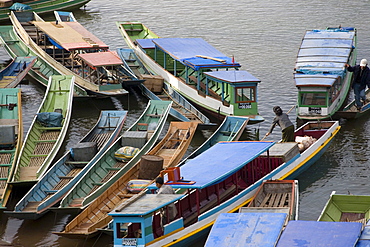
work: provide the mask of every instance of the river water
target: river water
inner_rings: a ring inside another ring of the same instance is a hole
[[[119,0],[104,1],[92,0],[85,8],[74,12],[75,16],[81,24],[110,46],[112,50],[126,46],[115,24],[116,21],[141,21],[161,37],[201,37],[226,55],[233,56],[245,69],[261,80],[258,94],[260,114],[267,120],[259,125],[248,126],[248,133],[259,129],[262,137],[266,132],[274,116],[272,110],[273,105],[279,105],[287,112],[296,102],[297,91],[294,84],[293,71],[296,56],[305,30],[340,26],[352,26],[358,29],[358,63],[361,58],[370,59],[370,31],[368,27],[370,5],[368,0],[357,1],[327,0],[296,1],[286,0],[251,0],[247,1],[233,0],[226,1],[216,0],[196,0],[180,1],[158,0],[125,1]],[[369,194],[369,155],[368,146],[370,141],[369,118],[365,117],[355,121],[341,121],[342,128],[325,154],[312,166],[298,177],[300,189],[299,220],[316,220],[333,190],[338,193]],[[2,240],[16,246],[113,246],[111,237],[104,235],[88,240],[72,240],[59,237],[51,232],[63,230],[65,225],[72,219],[72,215],[56,214],[52,212],[36,221],[15,219],[0,213],[0,235]],[[101,110],[121,109],[130,110],[125,126],[130,126],[145,107],[147,100],[137,93],[131,91],[131,95],[109,99],[76,100],[74,104],[71,125],[63,151],[67,150],[81,139],[95,123]],[[23,116],[25,132],[27,131],[34,115],[40,105],[45,89],[36,83],[21,84],[23,96]],[[196,148],[211,132],[197,131],[191,149]],[[280,132],[277,128],[266,140],[279,141]],[[4,51],[0,51],[2,61],[9,59]],[[16,203],[21,192],[13,197],[12,204]],[[295,120],[295,115],[293,111],[290,115],[291,120]],[[200,239],[199,246],[205,241]]]

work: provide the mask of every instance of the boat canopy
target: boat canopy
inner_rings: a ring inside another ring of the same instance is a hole
[[[219,215],[211,230],[206,242],[205,247],[217,247],[221,246],[226,247],[230,247],[247,245],[252,242],[254,246],[275,246],[276,243],[280,235],[288,214],[284,213],[264,213],[223,213]]]
[[[85,49],[107,49],[110,47],[107,45],[98,38],[83,27],[82,25],[77,22],[48,22],[34,21],[33,24],[38,28],[44,32],[55,42],[68,51],[72,50]]]
[[[354,49],[355,35],[354,29],[349,28],[347,29],[339,29],[313,30],[307,31],[304,37],[298,54],[295,68],[296,74],[295,73],[296,86],[299,86],[301,78],[300,74],[330,74],[337,75],[344,77],[346,73],[345,65],[348,61],[352,50]],[[328,82],[323,79],[323,86],[327,86]],[[313,80],[314,80],[318,77],[312,76]],[[314,84],[318,84],[315,81]]]
[[[232,70],[234,71],[222,71],[204,72],[207,78],[218,81],[222,82],[226,82],[231,84],[235,83],[237,84],[254,82],[255,83],[260,83],[261,81],[248,72],[246,71],[236,70]]]
[[[121,209],[121,204],[113,211],[108,215],[131,216],[139,216],[146,215],[158,210],[163,207],[180,199],[186,195],[183,194],[145,194],[137,200]]]
[[[180,167],[180,173],[184,180],[189,181],[194,181],[194,184],[183,184],[185,183],[177,184],[170,184],[174,188],[201,189],[220,182],[228,177],[259,156],[273,146],[274,142],[247,141],[243,142],[221,142],[216,144],[195,158],[190,160]],[[153,184],[147,187],[150,189],[156,189],[156,186]]]
[[[82,59],[88,64],[95,67],[105,66],[112,65],[123,65],[123,64],[122,60],[118,57],[117,53],[113,51],[109,51],[105,52],[101,52],[91,53],[80,54],[77,56]]]
[[[339,76],[338,75],[324,74],[296,74],[295,77],[295,82],[297,87],[310,87],[314,86],[321,87],[331,87],[336,81]]]
[[[361,233],[362,223],[356,222],[333,222],[311,221],[303,221],[300,220],[296,221],[289,221],[278,242],[276,246],[278,247],[289,246],[297,246],[297,243],[306,243],[302,246],[308,247],[325,246],[345,247],[352,246],[356,246],[356,243]]]
[[[141,47],[146,49],[150,48],[154,48],[159,49],[181,63],[196,70],[203,68],[215,68],[240,67],[240,63],[234,62],[232,58],[228,57],[216,49],[201,38],[159,38],[157,39],[150,39],[151,42],[154,43],[154,47],[150,44],[149,40],[145,40],[141,39],[136,40]]]

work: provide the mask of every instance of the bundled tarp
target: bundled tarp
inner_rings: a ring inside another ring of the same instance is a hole
[[[24,4],[20,3],[16,2],[18,3],[14,3],[11,7],[9,7],[10,10],[15,11],[20,11],[31,10],[32,8],[31,6]]]
[[[39,123],[46,127],[62,127],[63,114],[56,112],[41,112],[43,113],[38,113],[36,119]]]

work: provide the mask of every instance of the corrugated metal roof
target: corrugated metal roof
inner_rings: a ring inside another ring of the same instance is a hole
[[[246,71],[237,70],[233,71],[219,71],[207,72],[203,73],[210,77],[213,78],[223,81],[231,83],[235,83],[252,82],[260,82],[260,80],[255,77],[248,72]]]

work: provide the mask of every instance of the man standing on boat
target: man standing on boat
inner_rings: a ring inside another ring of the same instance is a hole
[[[275,106],[274,108],[273,106],[273,110],[276,115],[268,132],[266,136],[270,135],[277,124],[281,127],[282,131],[282,142],[294,142],[294,126],[285,112],[284,114],[282,110],[279,106]]]
[[[366,59],[362,59],[360,63],[360,65],[351,66],[348,64],[346,64],[347,70],[354,73],[353,77],[352,86],[355,96],[355,103],[357,110],[360,110],[364,103],[365,105],[366,103],[366,97],[365,92],[366,86],[370,87],[370,70],[367,66],[368,63]]]
[[[164,180],[162,177],[158,177],[155,182],[158,189],[157,195],[158,194],[175,194],[175,193],[172,187],[164,184]],[[168,205],[168,213],[169,219],[170,221],[174,219],[175,218],[177,214],[177,210],[175,205],[172,203]],[[166,224],[167,222],[167,215],[166,213],[162,208],[160,212],[162,219],[162,226]]]

